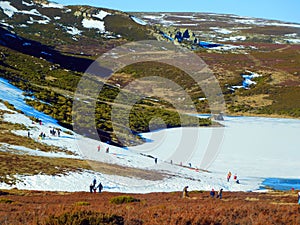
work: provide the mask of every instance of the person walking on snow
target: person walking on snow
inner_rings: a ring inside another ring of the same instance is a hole
[[[230,179],[232,174],[231,174],[230,170],[227,175],[227,181],[229,182]]]
[[[99,144],[97,147],[98,153],[100,151],[101,147]]]

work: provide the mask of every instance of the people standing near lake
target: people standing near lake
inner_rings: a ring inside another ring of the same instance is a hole
[[[189,186],[185,186],[182,193],[182,198],[186,198],[189,197],[188,190],[187,191],[188,187]]]

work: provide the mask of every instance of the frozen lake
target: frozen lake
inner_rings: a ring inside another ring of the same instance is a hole
[[[141,134],[148,141],[144,144],[126,149],[110,146],[110,154],[95,151],[100,141],[82,137],[76,138],[61,138],[58,143],[54,138],[43,142],[65,148],[73,151],[82,153],[84,158],[92,159],[107,163],[137,168],[167,172],[172,175],[169,179],[157,181],[149,181],[138,178],[123,177],[116,175],[109,175],[88,171],[84,173],[71,173],[66,176],[48,176],[44,175],[28,176],[21,176],[23,182],[19,182],[16,187],[22,189],[49,190],[79,191],[86,190],[88,184],[95,176],[104,181],[106,190],[112,191],[144,193],[148,192],[181,190],[187,183],[192,190],[209,190],[213,187],[234,191],[247,191],[258,190],[265,185],[278,190],[299,189],[300,153],[299,148],[300,140],[299,136],[300,120],[296,119],[269,118],[259,117],[241,117],[225,116],[225,120],[221,122],[225,127],[176,128],[168,129]],[[44,114],[37,111],[25,104],[24,97],[21,90],[11,85],[5,79],[0,79],[0,99],[14,104],[16,108],[24,111],[27,115],[41,118],[45,123],[41,126],[32,127],[31,121],[23,115],[14,115],[6,116],[10,121],[23,123],[33,132],[48,131],[50,126],[58,126],[56,121]],[[227,182],[226,177],[229,170],[233,177],[236,173],[240,182],[239,186],[232,181]],[[193,168],[207,169],[209,173],[198,171]],[[1,183],[0,188],[12,188],[5,184]],[[152,157],[156,157],[159,161],[155,164]],[[22,151],[19,147],[15,145],[16,151]],[[105,143],[100,144],[104,147],[109,146]],[[27,132],[19,133],[26,136]],[[81,142],[84,148],[79,148]],[[150,155],[151,157],[146,157],[142,155]],[[27,152],[32,151],[27,148]],[[79,181],[74,183],[74,179]]]
[[[225,174],[230,170],[233,174],[237,173],[238,177],[259,178],[299,178],[300,165],[299,161],[300,155],[299,147],[300,143],[299,133],[300,129],[300,120],[294,119],[271,118],[259,117],[239,117],[225,116],[225,120],[220,122],[226,126],[223,128],[195,128],[198,130],[193,130],[193,128],[179,128],[164,130],[156,132],[143,134],[148,139],[152,139],[154,142],[149,142],[143,146],[136,147],[148,153],[162,158],[167,161],[172,160],[178,163],[181,160],[187,160],[183,163],[191,163],[192,165],[199,166],[203,159],[205,152],[211,151],[208,146],[213,142],[219,143],[219,149],[214,151],[214,158],[206,169],[215,173],[220,173]],[[183,137],[182,131],[190,129],[190,138]],[[217,129],[222,137],[214,134]],[[217,143],[216,145],[212,147],[218,147]],[[173,157],[178,159],[171,159]]]

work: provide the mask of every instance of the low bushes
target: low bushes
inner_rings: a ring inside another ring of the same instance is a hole
[[[77,212],[79,211],[75,212],[71,212],[65,213],[59,216],[50,216],[47,220],[45,224],[48,225],[99,225],[97,224],[106,225],[123,225],[124,223],[124,218],[120,216],[116,215],[108,215],[103,213],[88,211],[83,211]]]
[[[110,199],[110,203],[117,204],[129,203],[134,202],[140,202],[140,200],[132,197],[130,196],[116,196],[118,197],[114,197]]]

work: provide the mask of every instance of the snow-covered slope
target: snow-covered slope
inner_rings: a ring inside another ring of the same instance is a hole
[[[33,123],[27,116],[19,113],[14,112],[4,115],[4,121],[23,124],[28,128],[34,139],[49,145],[54,145],[72,151],[75,155],[68,155],[60,153],[47,153],[32,149],[0,143],[0,151],[7,151],[12,148],[15,154],[27,154],[45,157],[65,157],[96,160],[106,163],[144,169],[154,173],[159,171],[165,175],[165,179],[150,180],[134,177],[124,177],[117,174],[113,175],[87,170],[80,172],[73,172],[66,175],[52,176],[43,175],[27,176],[20,174],[16,176],[20,179],[16,185],[10,186],[4,183],[0,183],[0,188],[11,188],[44,190],[77,191],[88,191],[89,183],[95,178],[103,183],[105,191],[130,192],[143,192],[177,191],[188,185],[191,190],[208,190],[212,188],[236,191],[253,191],[259,189],[265,177],[292,177],[297,178],[300,167],[298,161],[300,154],[297,150],[299,143],[297,132],[300,127],[300,121],[296,120],[246,117],[225,117],[225,125],[224,140],[221,146],[219,155],[209,169],[210,173],[197,169],[211,136],[213,128],[200,128],[198,146],[199,150],[190,155],[189,160],[181,162],[175,159],[170,162],[174,154],[173,149],[179,144],[176,140],[180,139],[181,130],[190,128],[178,128],[143,134],[149,141],[143,145],[126,149],[120,148],[95,140],[89,139],[71,132],[57,124],[55,120],[48,119],[43,113],[34,112],[35,118],[42,118],[42,124]],[[22,110],[29,115],[34,111],[25,104],[20,90],[9,84],[1,78],[0,82],[1,93],[0,98],[4,100],[15,104],[16,108]],[[240,184],[235,183],[232,179],[227,183],[226,176],[229,169],[233,174],[237,173]],[[62,130],[60,137],[50,135],[48,131],[54,127]],[[46,133],[46,137],[43,141],[37,139],[40,132]],[[27,131],[14,131],[18,135],[27,136]],[[158,159],[159,163],[155,164],[154,158],[144,156],[146,153]],[[0,109],[9,111],[4,104],[0,103]],[[109,146],[109,153],[104,152]],[[84,142],[85,149],[81,147]],[[97,150],[100,145],[100,151]]]

